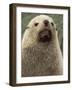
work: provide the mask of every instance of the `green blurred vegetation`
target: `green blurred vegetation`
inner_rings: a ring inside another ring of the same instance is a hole
[[[24,31],[27,25],[31,19],[38,15],[47,15],[53,18],[53,19],[56,24],[58,32],[58,35],[60,47],[63,53],[63,15],[61,14],[54,14],[40,13],[26,13],[22,12],[21,15],[21,28],[22,32],[21,30],[21,36],[23,36]]]

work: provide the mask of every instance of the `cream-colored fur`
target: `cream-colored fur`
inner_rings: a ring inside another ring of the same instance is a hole
[[[30,21],[27,27],[28,27],[25,31],[24,36],[23,34],[22,45],[22,76],[37,76],[41,75],[39,76],[48,75],[62,75],[63,73],[63,67],[62,69],[63,65],[62,56],[60,48],[57,34],[56,27],[55,23],[52,18],[46,15],[41,15],[37,16]],[[47,27],[51,30],[52,36],[52,38],[50,42],[42,43],[38,41],[38,37],[40,36],[38,36],[40,31],[44,29],[45,27],[43,22],[44,20],[48,20],[49,22],[49,26]],[[36,23],[39,23],[38,26],[33,25]],[[54,23],[54,26],[51,25],[51,23]]]

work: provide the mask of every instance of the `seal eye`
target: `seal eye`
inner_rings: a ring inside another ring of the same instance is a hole
[[[51,22],[51,25],[54,26],[54,24],[55,23]]]
[[[36,23],[33,25],[38,26],[39,23]]]

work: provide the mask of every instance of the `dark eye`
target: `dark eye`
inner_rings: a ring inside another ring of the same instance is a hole
[[[55,23],[51,22],[51,25],[54,26],[54,24]]]
[[[38,26],[39,23],[36,23],[33,25]]]

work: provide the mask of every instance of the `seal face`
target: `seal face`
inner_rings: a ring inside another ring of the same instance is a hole
[[[52,33],[50,28],[51,26],[50,27],[50,23],[46,18],[44,21],[43,19],[43,23],[44,27],[43,30],[40,30],[39,35],[39,41],[41,42],[45,42],[43,43],[47,42],[50,42],[52,38]],[[52,24],[52,26],[53,26],[53,25]]]

